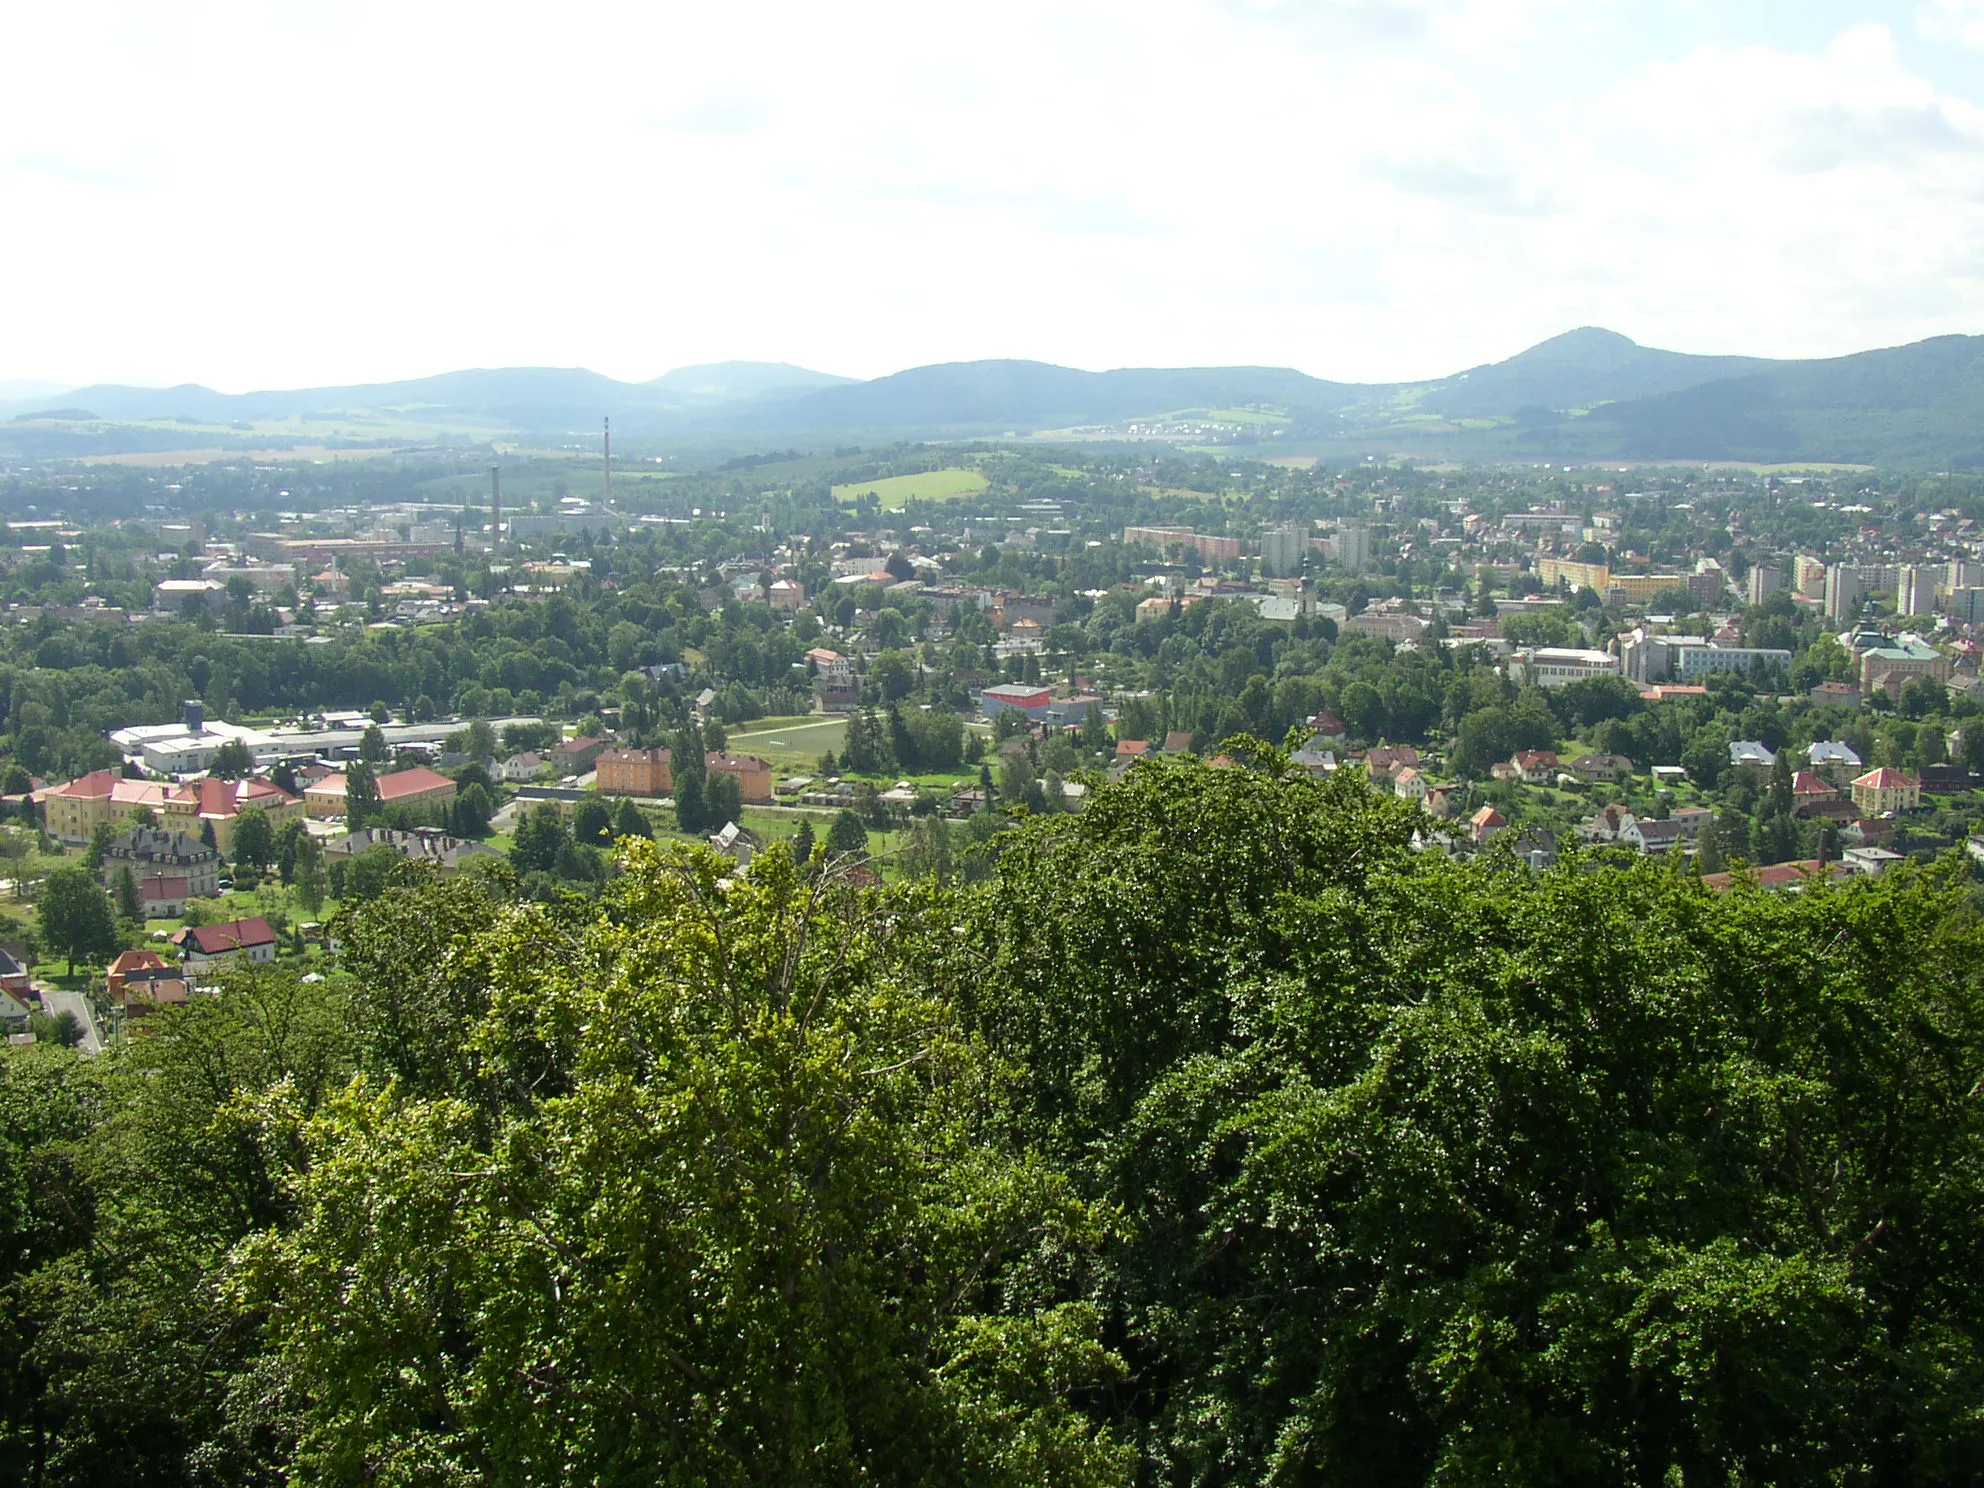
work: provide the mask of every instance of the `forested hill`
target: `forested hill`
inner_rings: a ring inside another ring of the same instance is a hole
[[[1087,807],[1001,833],[989,883],[858,888],[843,864],[765,852],[750,868],[637,843],[601,900],[531,897],[502,865],[434,883],[414,871],[336,926],[343,965],[323,982],[267,971],[148,1021],[141,1035],[94,1061],[48,1046],[0,1053],[0,1483],[973,1484],[1970,1483],[1984,1478],[1984,1106],[1984,932],[1959,877],[1915,869],[1795,896],[1709,892],[1681,866],[1582,857],[1535,875],[1509,851],[1458,864],[1408,849],[1415,812],[1345,771],[1317,784],[1264,746],[1234,741],[1226,769],[1183,758],[1139,765]]]
[[[781,364],[727,363],[681,369],[644,383],[622,383],[582,369],[519,368],[465,371],[395,383],[231,395],[194,385],[158,390],[96,385],[17,409],[0,427],[0,448],[35,458],[131,449],[286,447],[298,441],[386,443],[419,437],[457,443],[510,435],[568,442],[574,433],[593,438],[603,416],[631,440],[736,448],[807,439],[823,444],[877,437],[937,438],[1051,432],[1062,438],[1235,439],[1333,456],[1370,453],[1444,459],[1714,459],[1968,466],[1984,462],[1984,337],[1952,336],[1822,361],[1685,354],[1641,346],[1613,332],[1587,327],[1555,337],[1505,360],[1425,382],[1352,385],[1275,367],[1145,368],[1093,372],[1026,360],[969,361],[918,367],[863,382]]]

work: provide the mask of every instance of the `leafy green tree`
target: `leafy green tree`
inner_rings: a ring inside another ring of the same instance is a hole
[[[868,843],[868,830],[858,814],[849,809],[842,809],[835,817],[827,835],[827,849],[830,855],[865,854]]]
[[[353,856],[345,865],[341,898],[349,904],[361,904],[378,898],[406,860],[394,846],[384,842],[376,843]]]
[[[76,961],[101,961],[115,954],[118,948],[116,927],[111,902],[93,874],[81,865],[54,869],[44,882],[36,905],[40,935],[44,943],[67,959],[69,975],[74,975]]]
[[[131,865],[127,863],[121,866],[116,876],[116,883],[118,899],[118,917],[124,920],[142,923],[144,919],[143,907],[135,874]]]
[[[552,872],[556,867],[560,848],[568,839],[568,833],[557,806],[549,801],[531,807],[518,823],[512,844],[511,860],[523,872]]]
[[[618,803],[613,820],[612,833],[615,838],[626,837],[649,839],[654,834],[647,818],[630,798],[622,797]]]
[[[997,1304],[1043,1260],[1091,1245],[1097,1221],[1055,1175],[990,1143],[989,1075],[914,975],[895,976],[889,927],[847,902],[814,900],[782,854],[762,857],[727,896],[715,888],[728,863],[665,858],[637,843],[610,916],[583,928],[582,968],[521,951],[557,934],[543,910],[476,937],[489,1012],[464,1007],[451,1046],[474,1052],[463,1075],[388,1083],[367,1072],[299,1134],[308,1158],[295,1172],[296,1222],[245,1247],[242,1277],[301,1405],[296,1470],[316,1480],[347,1481],[386,1459],[444,1466],[452,1476],[630,1482],[1106,1484],[1124,1481],[1126,1453],[1073,1402],[1117,1375],[1087,1303],[1056,1303],[1012,1313]],[[388,896],[389,981],[419,983],[418,946],[435,942]],[[364,917],[350,931],[368,965],[381,962]],[[558,1408],[543,1409],[545,1381],[556,1378]],[[722,947],[762,946],[747,965]],[[736,1203],[737,1194],[778,1195],[776,1203]],[[593,1030],[569,1044],[557,1028]],[[550,1065],[542,1087],[521,1078]]]
[[[260,869],[268,867],[275,854],[275,835],[265,811],[258,807],[248,807],[237,815],[233,837],[234,860],[236,865]]]
[[[295,842],[296,853],[292,881],[299,902],[311,914],[317,913],[322,907],[327,886],[327,881],[322,844],[306,832]]]
[[[351,830],[356,831],[373,824],[380,811],[380,800],[376,775],[369,763],[361,759],[348,765],[345,771],[345,810],[346,824]]]
[[[580,842],[590,845],[604,845],[611,841],[612,829],[611,813],[605,801],[596,797],[582,801],[574,811],[572,825],[573,836]]]
[[[99,821],[94,825],[83,855],[82,865],[93,876],[101,872],[106,851],[120,834],[116,824],[106,821]]]
[[[732,822],[740,821],[742,811],[741,788],[737,775],[722,771],[710,771],[704,783],[701,819],[704,830],[715,831]]]
[[[221,744],[209,764],[208,772],[216,778],[227,780],[237,780],[252,774],[256,765],[253,756],[242,740],[231,738]]]

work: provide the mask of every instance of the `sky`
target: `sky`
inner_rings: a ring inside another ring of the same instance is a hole
[[[71,3],[11,8],[0,33],[0,379],[200,383],[230,391],[384,380],[473,366],[585,366],[629,381],[725,358],[780,360],[863,378],[929,362],[1016,356],[1085,367],[1259,364],[1366,382],[1447,375],[1587,323],[1681,351],[1815,357],[1984,328],[1984,0],[1068,0],[526,4]]]

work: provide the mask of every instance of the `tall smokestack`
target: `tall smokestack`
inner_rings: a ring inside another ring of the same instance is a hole
[[[611,498],[611,454],[610,417],[603,419],[603,456],[604,485],[602,506],[610,508]]]
[[[500,467],[491,465],[490,470],[491,484],[492,534],[492,549],[500,545],[501,529]]]

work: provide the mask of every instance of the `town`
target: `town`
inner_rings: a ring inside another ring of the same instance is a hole
[[[624,836],[705,842],[740,863],[774,842],[829,848],[875,878],[983,876],[1015,819],[1070,810],[1141,762],[1179,756],[1230,766],[1243,736],[1317,777],[1348,770],[1420,812],[1414,847],[1458,857],[1506,850],[1537,871],[1574,851],[1660,857],[1722,892],[1741,882],[1786,889],[1958,851],[1984,867],[1983,528],[1976,489],[1938,477],[1683,470],[1329,470],[1216,456],[900,446],[876,453],[747,462],[743,471],[620,473],[617,503],[569,492],[570,466],[470,467],[448,453],[327,476],[321,467],[235,466],[9,477],[4,718],[6,1020],[17,1039],[58,1032],[97,1048],[133,1018],[196,994],[225,962],[325,958],[336,908],[375,894],[399,862],[445,876],[505,865],[542,893],[598,889]]]

